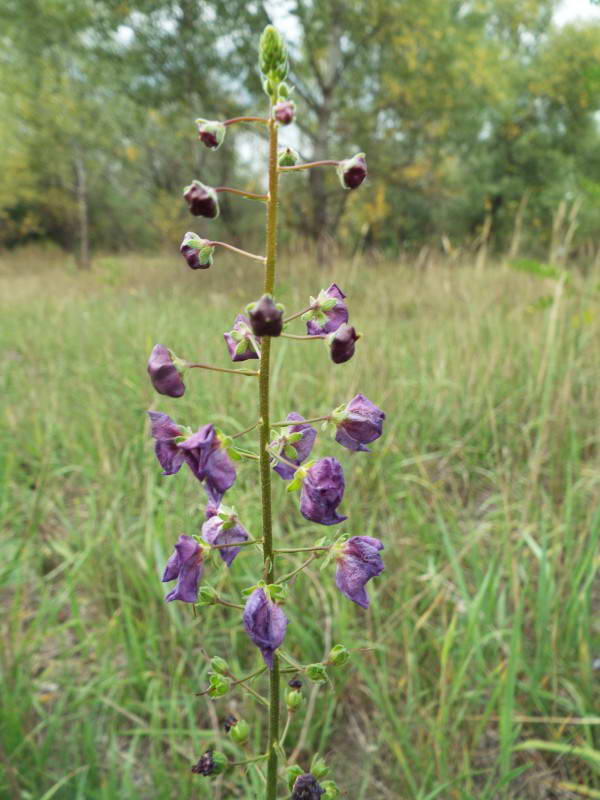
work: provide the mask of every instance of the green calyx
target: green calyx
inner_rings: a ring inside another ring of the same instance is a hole
[[[229,671],[229,666],[227,662],[222,658],[218,656],[214,656],[210,661],[211,667],[214,672],[221,675],[226,675]]]
[[[300,157],[298,153],[293,149],[289,147],[280,150],[278,154],[278,163],[280,167],[294,166],[299,163]]]
[[[306,666],[305,673],[309,680],[316,682],[326,682],[328,679],[327,672],[326,668],[323,663],[315,663]]]
[[[309,771],[318,780],[327,776],[329,772],[329,768],[323,758],[317,753],[313,758],[311,764]]]
[[[296,764],[297,765],[289,766],[285,771],[285,777],[287,781],[289,790],[292,791],[296,780],[298,777],[304,774],[304,770],[300,766]]]
[[[274,26],[268,24],[261,35],[259,43],[259,67],[264,76],[270,79],[276,79],[279,86],[286,78],[288,70],[288,62],[286,48],[284,41],[280,34]]]
[[[293,690],[288,691],[286,697],[286,703],[287,707],[290,712],[295,712],[300,706],[302,704],[303,698],[302,694],[296,689],[291,689]]]
[[[215,604],[217,603],[218,597],[217,593],[213,587],[207,586],[200,586],[198,593],[198,600],[196,605],[201,606]]]
[[[209,674],[209,684],[208,695],[213,698],[221,697],[229,691],[229,683],[225,677],[220,674],[214,673]]]
[[[238,744],[244,744],[248,739],[250,730],[248,724],[245,720],[241,719],[230,729],[229,734],[232,740]]]
[[[307,462],[296,470],[292,479],[289,483],[287,487],[287,492],[292,492],[301,489],[304,480],[308,471],[308,469],[316,463],[315,460],[310,460],[312,461]]]
[[[321,782],[321,787],[326,792],[322,796],[321,800],[336,800],[341,797],[341,791],[338,786],[334,781],[329,780],[327,781]]]
[[[213,751],[212,754],[213,768],[211,772],[211,776],[215,776],[223,772],[228,764],[228,760],[226,756],[222,753],[218,751]]]
[[[327,663],[333,666],[344,666],[350,659],[350,653],[346,647],[340,644],[336,644],[331,650],[327,659]]]

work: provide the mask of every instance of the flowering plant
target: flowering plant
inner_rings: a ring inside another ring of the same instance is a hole
[[[211,777],[240,764],[262,771],[266,761],[265,799],[275,800],[279,782],[285,780],[293,800],[332,800],[340,795],[336,782],[324,779],[330,770],[317,754],[308,768],[288,764],[285,743],[291,718],[302,705],[300,674],[310,681],[329,681],[328,668],[346,664],[351,654],[342,644],[334,646],[324,662],[302,665],[283,649],[289,623],[283,606],[287,598],[289,581],[319,557],[324,570],[335,561],[337,589],[347,598],[366,610],[370,602],[365,585],[384,570],[380,540],[362,535],[319,536],[306,547],[287,549],[274,546],[272,527],[271,483],[273,473],[286,482],[288,492],[300,491],[299,511],[306,520],[329,528],[348,520],[343,511],[345,480],[342,464],[333,456],[311,458],[318,434],[313,423],[334,426],[336,443],[357,453],[381,436],[385,413],[361,393],[326,414],[306,418],[293,409],[283,421],[270,422],[270,368],[272,339],[323,340],[335,365],[351,359],[360,336],[350,323],[344,293],[335,282],[311,297],[307,307],[288,316],[274,297],[279,179],[285,173],[328,165],[335,166],[344,189],[355,190],[368,175],[363,152],[345,160],[300,163],[297,153],[288,146],[278,150],[278,129],[293,122],[296,111],[287,83],[288,61],[283,39],[271,25],[260,36],[259,63],[269,104],[268,117],[240,117],[223,121],[197,120],[200,142],[211,150],[218,150],[230,125],[247,122],[267,127],[269,142],[268,192],[262,195],[224,187],[210,187],[195,179],[182,192],[192,215],[213,219],[219,215],[218,193],[228,191],[266,204],[267,222],[265,257],[187,231],[179,249],[191,270],[211,268],[216,247],[223,247],[264,264],[264,294],[239,312],[224,338],[231,361],[257,363],[257,368],[215,366],[185,361],[160,343],[153,348],[147,370],[156,391],[176,400],[186,392],[185,372],[196,367],[252,378],[258,383],[258,419],[240,433],[228,435],[207,421],[194,431],[161,412],[149,411],[156,455],[165,475],[175,475],[185,464],[206,492],[206,515],[198,535],[180,534],[161,580],[175,583],[164,599],[202,606],[216,603],[241,611],[242,627],[259,652],[265,665],[245,676],[235,676],[222,656],[212,657],[207,694],[214,699],[227,693],[233,684],[243,688],[268,709],[268,732],[265,752],[234,762],[211,746],[191,769],[194,773]],[[262,575],[256,583],[244,590],[245,605],[226,600],[203,580],[205,569],[224,564],[227,569],[252,547],[262,551]],[[240,460],[258,461],[262,507],[262,535],[253,538],[233,509],[222,502],[235,483]],[[227,716],[224,728],[235,744],[244,747],[249,737],[249,722]],[[287,553],[307,553],[308,559],[292,572],[282,575],[277,571],[279,559]],[[281,675],[291,675],[286,693],[287,723],[280,732]],[[258,453],[238,447],[237,438],[258,431]],[[268,670],[269,694],[266,700],[250,683]],[[300,319],[306,323],[306,335],[289,334],[288,325]],[[209,564],[213,550],[220,556]]]

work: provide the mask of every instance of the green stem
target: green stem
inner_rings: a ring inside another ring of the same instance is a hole
[[[266,579],[268,583],[274,583],[274,558],[272,536],[271,476],[270,457],[267,451],[270,435],[270,407],[269,390],[271,337],[266,336],[262,341],[259,378],[259,405],[261,421],[260,432],[260,474],[262,509],[263,539],[263,559],[265,566],[269,565]],[[274,294],[277,236],[278,185],[278,145],[277,126],[271,117],[268,124],[269,134],[269,190],[267,208],[265,276],[264,283],[264,294]],[[280,693],[278,655],[274,654],[269,684],[269,711],[267,752],[268,756],[266,783],[266,800],[276,800],[278,757],[274,745],[279,739]]]
[[[293,166],[285,167],[280,167],[278,171],[283,172],[297,171],[311,168],[321,166],[338,166],[340,162],[335,160],[320,160],[322,161],[309,162],[302,164]]]
[[[207,244],[210,246],[219,246],[241,255],[243,255],[251,259],[264,263],[266,257],[256,254],[250,253],[250,252],[236,247],[228,243],[214,240],[210,240]]]
[[[283,337],[296,340],[304,340],[304,341],[320,339],[325,339],[326,335],[322,334],[312,335],[298,335],[283,333],[281,333],[280,336]]]
[[[264,124],[268,124],[269,120],[265,118],[253,116],[241,116],[225,120],[222,124],[226,126],[242,122],[255,122]]]
[[[282,576],[278,579],[278,583],[282,583],[291,579],[297,574],[306,568],[317,556],[313,553],[310,557],[297,568],[289,573]]]
[[[252,425],[245,429],[239,432],[234,434],[229,438],[234,439],[235,439],[245,435],[255,429],[260,424],[259,420]]]
[[[256,377],[260,375],[258,371],[242,369],[232,369],[219,367],[197,363],[186,362],[186,368],[197,368],[226,373]]]
[[[215,187],[214,190],[216,193],[225,192],[235,194],[244,197],[248,199],[264,201],[268,201],[269,197],[268,195],[254,193],[229,187],[221,186],[223,187]]]
[[[299,421],[289,420],[284,421],[270,423],[272,428],[279,427],[288,427],[299,424]],[[327,421],[331,420],[331,415],[326,415],[328,416],[323,416],[302,420],[300,424],[304,424],[317,422],[322,421]]]
[[[278,554],[303,553],[306,552],[327,551],[331,549],[331,546],[316,546],[316,547],[276,549],[274,552]]]
[[[285,318],[284,317],[283,323],[286,324],[300,317],[304,314],[312,310],[313,308],[311,305],[300,311]]]

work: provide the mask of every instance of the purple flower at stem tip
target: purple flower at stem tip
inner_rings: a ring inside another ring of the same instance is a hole
[[[327,289],[320,292],[316,299],[311,303],[312,319],[308,319],[307,324],[307,333],[310,335],[329,334],[337,330],[342,324],[347,322],[349,317],[347,308],[344,300],[346,296],[336,283],[332,283]],[[334,306],[330,309],[324,310],[321,308],[322,304],[333,299],[336,301]]]
[[[357,394],[342,410],[333,412],[332,418],[337,427],[335,439],[340,444],[352,451],[369,451],[365,444],[372,442],[381,436],[385,415],[383,411],[375,405],[362,394]]]
[[[366,536],[357,536],[349,539],[339,547],[336,557],[337,562],[336,579],[336,584],[338,588],[345,596],[365,609],[369,607],[369,598],[364,586],[370,579],[379,575],[384,571],[384,565],[382,559],[378,552],[385,547],[378,539]]]
[[[221,545],[232,545],[236,543],[244,542],[249,539],[249,534],[237,520],[231,527],[225,526],[225,521],[216,515],[212,515],[202,526],[202,536],[208,543],[217,548],[220,556],[227,566],[229,567],[242,548],[233,546],[223,547]]]
[[[315,441],[317,434],[316,430],[310,425],[304,422],[304,418],[296,412],[290,412],[285,419],[292,421],[296,421],[300,424],[292,425],[274,441],[269,444],[269,449],[273,449],[279,454],[284,453],[286,460],[297,466],[301,465],[309,456]],[[278,461],[274,466],[274,470],[285,480],[289,480],[293,477],[295,470],[291,465]],[[299,433],[303,436],[297,441],[287,442],[288,436]],[[295,457],[285,451],[291,447],[295,452]]]
[[[273,669],[273,655],[275,651],[283,642],[288,624],[288,620],[281,607],[274,603],[265,589],[259,587],[254,590],[247,600],[243,614],[243,621],[246,632],[255,645],[260,649],[264,660],[269,669]]]
[[[183,396],[185,389],[185,385],[182,379],[182,373],[175,363],[171,351],[160,344],[156,344],[153,349],[149,358],[147,366],[147,370],[156,391],[161,394],[175,398]]]
[[[336,510],[343,497],[345,485],[343,471],[340,463],[334,457],[327,457],[319,460],[307,470],[303,481],[300,502],[300,510],[305,519],[325,525],[333,525],[344,521],[348,517],[338,515]]]
[[[197,600],[198,588],[203,571],[203,553],[202,548],[196,540],[189,536],[181,534],[175,544],[173,553],[167,562],[162,579],[163,582],[169,582],[177,579],[177,585],[164,597],[167,602],[177,600],[194,604]]]

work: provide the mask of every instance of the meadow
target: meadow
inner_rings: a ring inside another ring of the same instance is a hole
[[[384,434],[368,457],[335,449],[347,475],[345,530],[383,539],[386,572],[369,584],[373,605],[367,614],[336,592],[332,570],[308,570],[298,578],[302,607],[289,606],[288,649],[318,661],[334,642],[353,649],[352,663],[334,673],[335,696],[317,684],[305,685],[306,702],[288,737],[300,764],[309,750],[323,753],[348,799],[466,800],[600,798],[598,558],[600,478],[598,411],[600,404],[600,317],[591,277],[573,275],[575,290],[494,264],[483,270],[442,263],[424,271],[365,255],[323,266],[300,254],[281,258],[279,296],[291,314],[334,279],[347,293],[351,320],[364,335],[353,360],[334,369],[320,343],[278,341],[274,347],[273,411],[279,420],[292,410],[314,417],[362,392],[387,412]],[[259,658],[234,615],[219,606],[198,610],[164,604],[160,574],[177,535],[197,531],[205,498],[189,473],[163,479],[152,451],[145,411],[154,407],[193,427],[209,421],[234,434],[257,418],[253,379],[197,372],[186,380],[190,389],[179,401],[155,395],[146,374],[146,359],[156,341],[185,357],[228,366],[223,334],[242,305],[259,294],[259,268],[220,256],[209,272],[191,273],[178,256],[99,257],[90,273],[76,273],[56,256],[25,252],[0,259],[0,385],[1,665],[0,797],[39,800],[134,800],[257,797],[262,783],[257,771],[220,777],[215,784],[190,773],[190,766],[215,738],[228,712],[249,719],[257,752],[264,737],[247,698],[235,692],[215,701],[194,694],[206,687],[207,655],[224,654],[240,675],[255,669]],[[281,482],[275,483],[276,535],[280,543],[323,535],[305,522]],[[259,511],[255,469],[243,464],[231,499],[251,532],[257,530]],[[229,574],[212,568],[205,578],[234,598],[251,581],[258,555],[238,557]],[[544,293],[553,300],[538,311],[535,302]],[[320,455],[334,447],[324,438]]]

